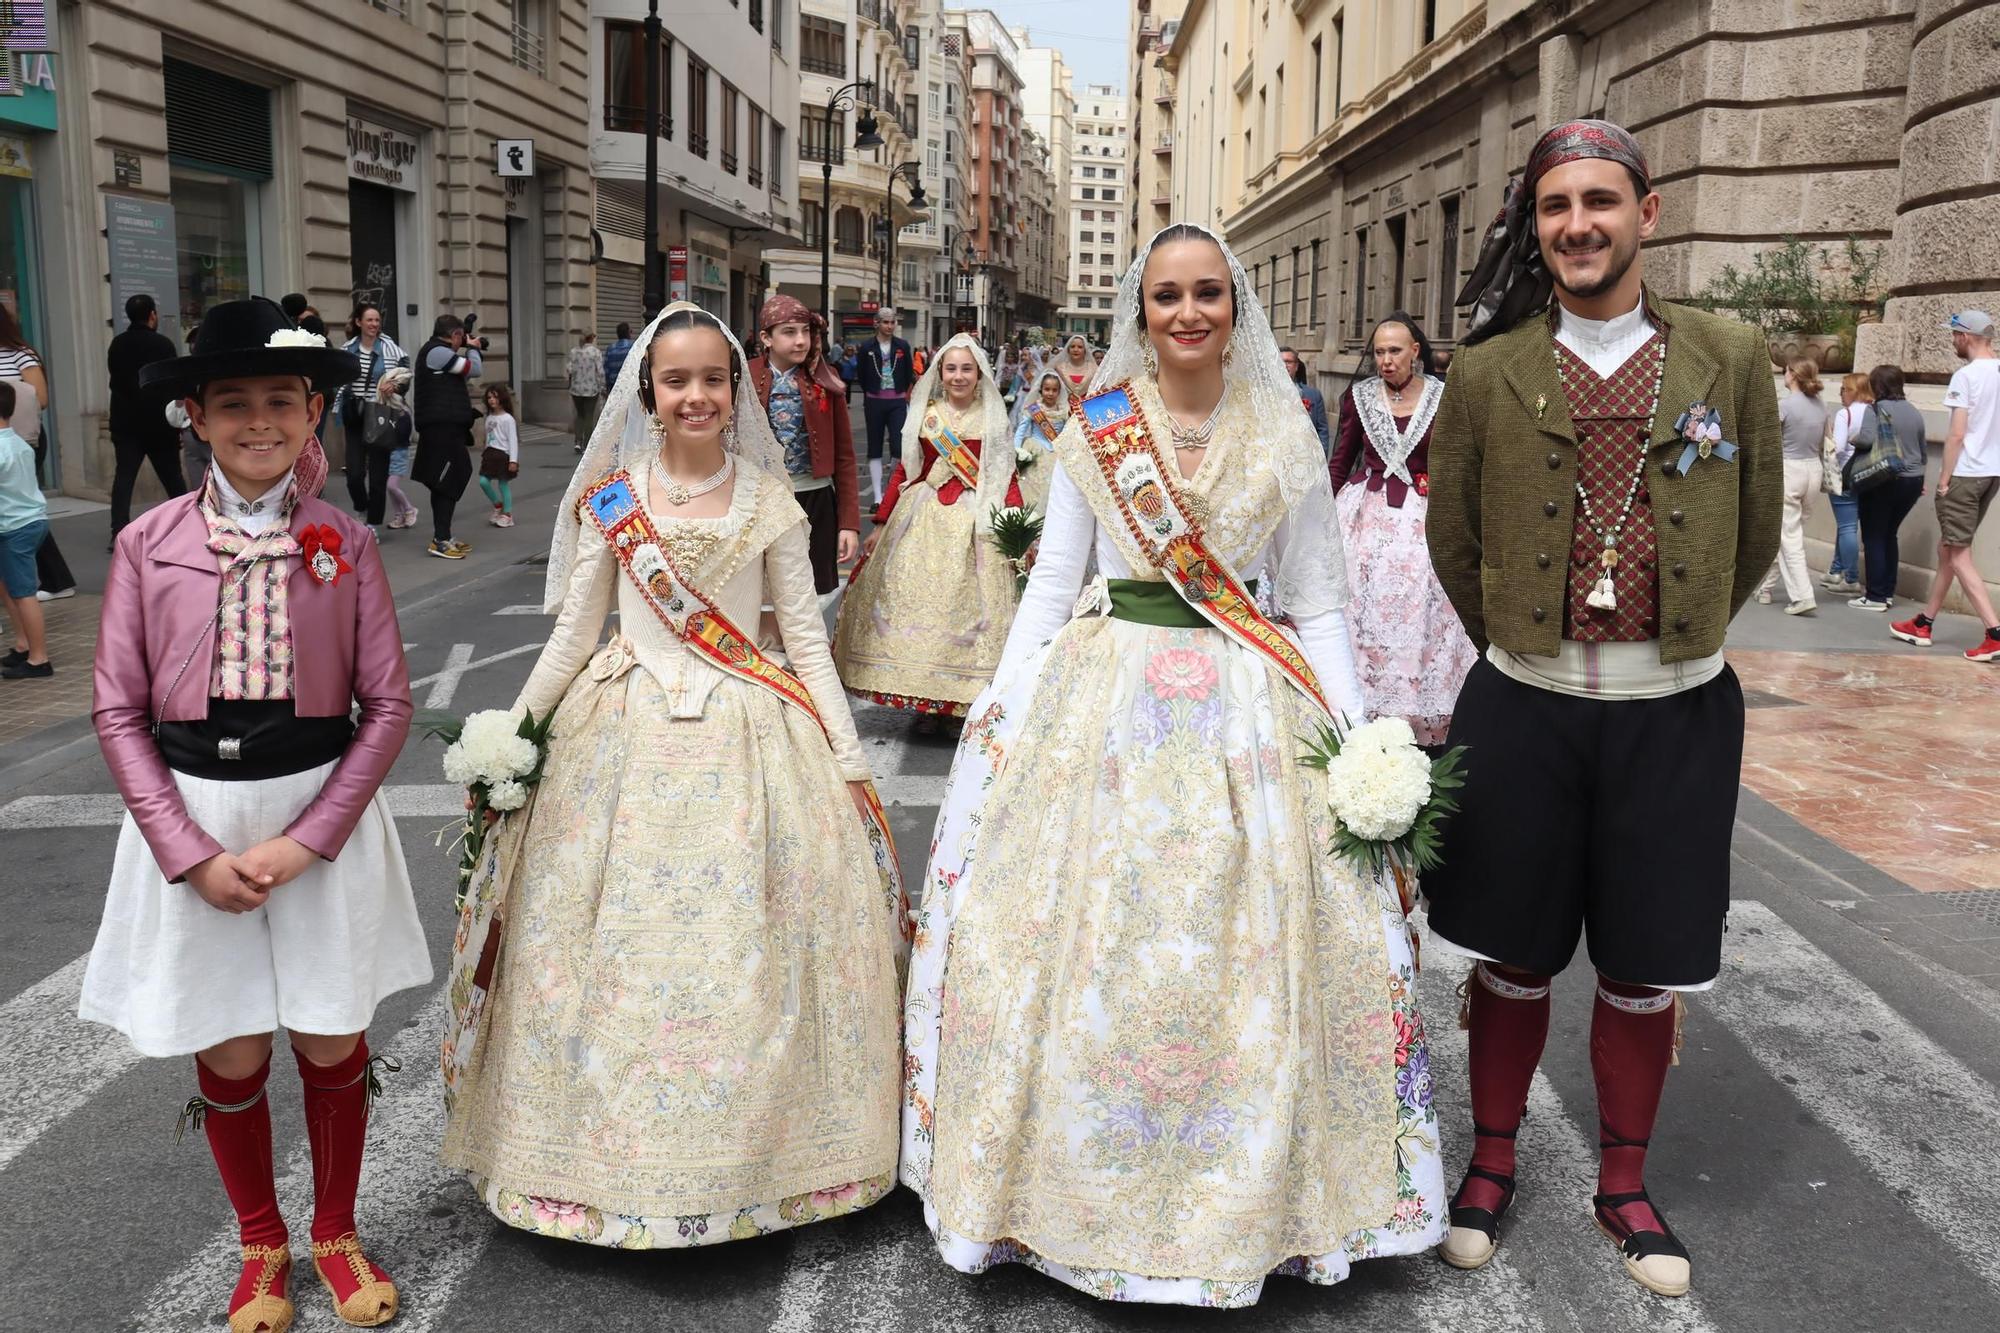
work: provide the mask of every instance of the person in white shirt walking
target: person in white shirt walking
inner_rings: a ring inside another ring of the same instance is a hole
[[[1909,621],[1891,625],[1893,636],[1921,647],[1931,644],[1933,624],[1955,579],[1984,627],[1983,640],[1965,653],[1966,659],[1978,662],[2000,661],[2000,620],[1970,551],[1977,531],[2000,489],[2000,360],[1995,357],[1993,316],[1982,310],[1965,310],[1953,315],[1948,323],[1955,352],[1966,364],[1954,373],[1943,402],[1951,417],[1934,501],[1940,533],[1936,576],[1924,611]]]
[[[578,346],[569,351],[566,366],[568,385],[575,412],[574,447],[576,453],[582,454],[595,428],[606,388],[606,369],[604,355],[595,343],[595,332],[585,331]]]
[[[487,415],[485,446],[482,452],[479,485],[494,507],[488,521],[495,527],[513,527],[511,481],[519,473],[519,439],[510,390],[504,385],[494,385],[485,389],[484,402]]]

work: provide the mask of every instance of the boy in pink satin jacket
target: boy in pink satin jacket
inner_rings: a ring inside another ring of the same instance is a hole
[[[141,387],[183,401],[194,429],[212,446],[213,464],[198,490],[154,508],[120,533],[107,579],[95,671],[94,719],[106,761],[128,809],[80,1006],[82,1017],[117,1027],[147,1056],[194,1056],[199,1090],[182,1115],[204,1131],[240,1226],[243,1266],[227,1310],[231,1333],[280,1333],[292,1323],[290,1237],[276,1201],[267,1082],[275,1028],[287,1029],[301,1078],[314,1172],[311,1260],[341,1320],[368,1327],[388,1321],[398,1309],[394,1283],[362,1253],[353,1218],[369,1105],[383,1057],[370,1057],[365,1030],[381,997],[431,980],[431,966],[397,836],[380,789],[407,736],[412,712],[400,631],[382,563],[365,526],[313,495],[297,471],[331,391],[357,375],[355,358],[294,327],[276,304],[257,297],[209,309],[191,355],[144,368]]]

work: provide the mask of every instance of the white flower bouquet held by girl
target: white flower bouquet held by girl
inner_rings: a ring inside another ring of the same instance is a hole
[[[523,808],[531,790],[541,779],[547,754],[547,741],[553,710],[538,721],[530,711],[518,716],[509,710],[491,709],[472,713],[462,720],[447,714],[426,712],[417,719],[425,734],[446,741],[443,770],[448,782],[468,789],[469,801],[458,844],[460,853],[454,911],[462,910],[464,893],[480,857],[491,821],[500,816]]]
[[[1400,889],[1406,880],[1440,864],[1439,843],[1443,822],[1459,808],[1451,793],[1465,785],[1460,765],[1465,747],[1456,747],[1433,760],[1416,744],[1411,726],[1399,717],[1385,717],[1348,729],[1344,737],[1323,721],[1299,762],[1328,773],[1329,805],[1337,823],[1331,854],[1344,859],[1364,874],[1379,875],[1386,868],[1396,875]]]

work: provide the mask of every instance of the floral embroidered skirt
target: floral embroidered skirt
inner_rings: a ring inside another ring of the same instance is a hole
[[[1402,717],[1410,723],[1420,744],[1435,745],[1444,742],[1455,700],[1478,655],[1433,570],[1426,538],[1427,498],[1411,490],[1400,507],[1390,506],[1384,493],[1356,483],[1342,488],[1336,500],[1346,558],[1351,596],[1347,611],[1364,700],[1371,715]]]
[[[965,492],[950,506],[940,502],[931,481],[906,486],[872,555],[857,570],[842,602],[833,645],[834,661],[844,686],[851,692],[894,707],[959,716],[988,683],[998,664],[1018,602],[1013,574],[993,542],[977,530],[975,496]]]
[[[942,1256],[962,1272],[1016,1260],[1105,1299],[1218,1306],[1250,1305],[1272,1271],[1334,1284],[1361,1258],[1422,1252],[1442,1239],[1446,1207],[1425,1041],[1408,941],[1392,889],[1329,860],[1325,779],[1295,762],[1310,707],[1256,655],[1212,629],[1173,629],[1088,617],[1073,621],[1015,677],[1000,681],[974,706],[946,794],[921,905],[906,1006],[902,1180],[919,1193]]]
[[[656,680],[610,646],[571,687],[556,713],[546,774],[529,807],[501,826],[502,933],[474,1053],[455,1077],[446,1048],[449,1109],[442,1160],[469,1173],[484,1203],[505,1223],[561,1238],[632,1249],[701,1245],[779,1230],[853,1211],[878,1201],[895,1183],[898,1052],[897,929],[866,837],[824,736],[810,719],[765,690],[731,678],[717,685],[700,718],[675,718]]]

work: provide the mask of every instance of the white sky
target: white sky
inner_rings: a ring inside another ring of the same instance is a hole
[[[1027,26],[1031,44],[1059,49],[1073,73],[1076,90],[1093,83],[1109,84],[1123,91],[1128,71],[1127,35],[1131,1],[1101,0],[988,0],[984,6],[998,14],[1009,27]],[[977,0],[962,0],[966,7],[980,7]]]

